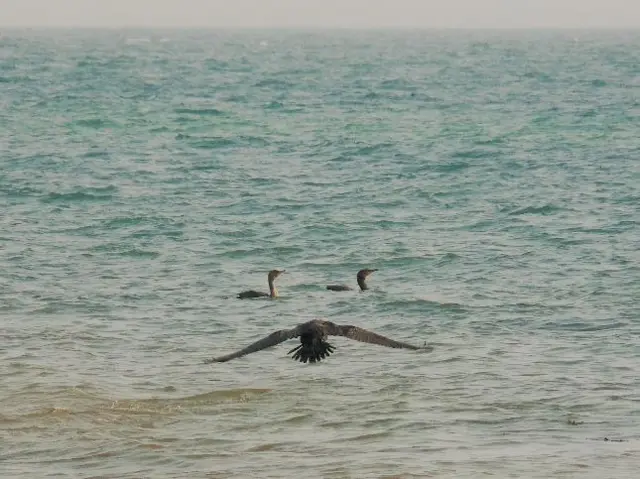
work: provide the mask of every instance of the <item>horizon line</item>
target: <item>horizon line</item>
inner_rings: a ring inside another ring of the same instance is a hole
[[[483,31],[491,30],[495,31],[532,30],[609,30],[640,31],[640,26],[600,26],[596,25],[574,26],[487,26],[423,26],[401,25],[360,26],[322,25],[281,26],[275,25],[268,26],[256,25],[234,25],[230,26],[214,25],[134,25],[52,25],[32,24],[0,25],[0,29],[51,29],[90,30],[117,30],[128,29],[151,30],[281,30],[304,30],[355,30],[359,31],[376,30],[406,30],[435,31],[450,30]]]

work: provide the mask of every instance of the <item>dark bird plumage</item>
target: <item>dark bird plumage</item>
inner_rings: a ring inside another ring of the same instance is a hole
[[[361,290],[364,291],[368,289],[366,282],[367,277],[379,269],[363,269],[357,272],[357,283]],[[347,285],[327,285],[326,289],[334,291],[349,291],[354,289]]]
[[[302,362],[318,362],[327,357],[334,352],[335,347],[326,341],[329,336],[340,336],[359,341],[394,348],[402,348],[414,350],[430,348],[425,346],[420,347],[391,339],[359,327],[350,325],[340,325],[324,320],[315,319],[298,325],[291,329],[277,331],[254,343],[240,350],[230,354],[206,360],[205,363],[224,362],[237,358],[277,345],[287,340],[299,337],[301,344],[291,350],[286,354],[292,354],[292,359]]]

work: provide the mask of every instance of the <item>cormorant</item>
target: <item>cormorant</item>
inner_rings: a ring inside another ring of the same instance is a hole
[[[306,363],[307,361],[312,363],[320,361],[334,352],[335,347],[326,341],[328,336],[342,336],[359,341],[395,348],[402,348],[414,350],[431,348],[426,346],[420,347],[390,339],[370,331],[351,325],[341,325],[325,320],[315,319],[298,325],[291,329],[277,331],[254,343],[242,349],[230,354],[206,360],[205,363],[224,362],[250,354],[279,344],[289,339],[300,337],[300,345],[290,350],[287,354],[294,353],[291,358]]]
[[[271,270],[268,274],[268,281],[270,293],[266,293],[258,291],[252,290],[242,292],[237,295],[237,298],[241,299],[252,298],[265,297],[278,298],[278,292],[274,284],[275,279],[287,270]]]
[[[379,269],[363,269],[357,272],[357,282],[361,290],[364,291],[368,289],[366,282],[366,278],[370,275]],[[352,290],[354,289],[346,285],[328,285],[326,288],[333,291],[345,291]]]

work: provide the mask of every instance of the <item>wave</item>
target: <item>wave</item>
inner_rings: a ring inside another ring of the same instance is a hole
[[[546,204],[541,206],[528,206],[516,209],[509,212],[508,211],[508,215],[514,216],[525,215],[529,214],[533,215],[537,214],[542,215],[549,215],[561,210],[564,208],[551,204]]]
[[[141,416],[158,417],[190,412],[197,409],[200,414],[203,408],[210,407],[225,403],[245,403],[273,390],[265,388],[241,388],[211,391],[206,393],[174,398],[122,399],[112,399],[96,388],[85,386],[42,389],[34,385],[22,394],[14,393],[10,400],[15,404],[32,404],[32,410],[12,414],[5,410],[0,417],[0,429],[8,427],[14,430],[20,430],[25,427],[33,427],[33,420],[37,421],[35,427],[42,428],[57,424],[61,421],[84,420],[91,422],[110,422],[114,423],[137,422]],[[48,403],[66,404],[64,406],[45,405]]]
[[[414,298],[416,299],[399,300],[395,300],[384,302],[382,305],[390,311],[397,310],[397,311],[416,310],[430,311],[434,309],[449,309],[458,311],[462,311],[466,310],[465,305],[454,301],[447,301],[443,299],[427,298]]]
[[[184,114],[202,116],[222,116],[226,114],[225,112],[214,108],[176,108],[173,112],[180,114]]]
[[[109,186],[84,188],[71,192],[51,192],[40,200],[45,203],[67,203],[82,202],[105,201],[111,200],[116,196],[118,189],[116,186],[110,185]]]

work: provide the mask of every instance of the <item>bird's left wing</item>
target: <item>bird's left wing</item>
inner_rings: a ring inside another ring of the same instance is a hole
[[[334,325],[334,328],[329,328],[332,330],[330,334],[342,336],[355,340],[368,343],[380,345],[393,348],[402,348],[416,350],[422,348],[406,343],[397,341],[362,328],[350,325]]]

